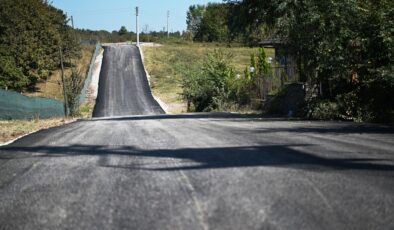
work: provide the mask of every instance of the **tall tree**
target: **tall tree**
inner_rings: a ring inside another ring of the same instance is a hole
[[[120,30],[118,32],[119,35],[122,36],[126,35],[128,31],[127,30],[125,26],[121,26]]]
[[[188,32],[191,33],[191,34],[193,38],[194,39],[199,36],[201,23],[205,10],[205,6],[203,5],[193,5],[191,6],[190,6],[188,11],[187,14],[187,20],[186,18],[187,28]]]
[[[67,17],[62,11],[55,8],[46,1],[40,0],[26,0],[22,1],[2,0],[0,3],[0,45],[8,51],[0,53],[3,61],[7,59],[8,67],[2,69],[1,78],[13,76],[15,81],[22,80],[19,82],[7,83],[7,88],[20,88],[21,85],[33,87],[38,80],[47,78],[50,71],[58,67],[59,59],[59,47],[62,47],[66,60],[68,60],[79,55],[78,43],[75,39],[72,28],[67,25],[68,21]],[[24,77],[15,76],[20,70]]]
[[[201,21],[198,40],[211,42],[215,41],[220,42],[226,42],[228,39],[227,18],[228,6],[225,4],[213,3],[209,3],[206,7],[205,12]]]

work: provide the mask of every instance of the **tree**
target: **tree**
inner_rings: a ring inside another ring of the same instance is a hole
[[[5,50],[0,48],[0,87],[3,88],[8,89],[8,88],[17,90],[18,91],[22,90],[26,85],[27,85],[28,81],[27,77],[23,75],[21,68],[19,68],[15,65],[15,61],[13,57],[8,54],[7,55]]]
[[[40,0],[26,0],[22,1],[2,0],[0,3],[0,43],[3,47],[7,47],[7,53],[0,53],[3,62],[7,62],[7,68],[2,68],[1,78],[14,76],[14,80],[19,82],[8,82],[5,87],[16,89],[28,87],[34,88],[37,81],[47,78],[50,71],[58,68],[59,58],[58,51],[61,46],[65,56],[65,60],[69,60],[80,55],[79,47],[74,35],[71,27],[67,25],[68,21],[67,17],[62,11],[55,8],[46,1]],[[17,73],[21,72],[23,77],[18,74]]]
[[[125,26],[122,26],[119,31],[119,33],[118,31],[119,36],[123,36],[127,34],[128,31],[127,30]]]
[[[205,6],[203,5],[193,5],[191,6],[190,6],[188,11],[187,13],[187,17],[186,21],[187,25],[187,31],[190,32],[193,38],[198,37],[198,34],[200,31],[201,22],[205,11]]]
[[[289,51],[295,55],[300,76],[300,80],[318,86],[320,99],[336,103],[340,117],[357,120],[387,120],[394,119],[394,105],[393,100],[387,100],[383,98],[391,98],[394,90],[393,77],[394,55],[394,2],[389,0],[340,0],[329,1],[309,0],[302,1],[294,0],[270,0],[266,1],[242,0],[237,1],[230,0],[226,1],[230,6],[230,15],[236,15],[233,20],[228,21],[230,30],[232,34],[240,33],[249,34],[253,28],[266,27],[269,32],[265,35],[273,35],[285,42]]]
[[[269,36],[273,33],[270,26],[274,24],[276,19],[277,19],[276,10],[280,1],[274,0],[223,0],[227,3],[228,9],[227,20],[227,24],[231,40],[236,40],[241,38],[246,43],[253,44],[257,42],[263,37]]]
[[[213,3],[209,3],[206,7],[205,12],[202,18],[197,39],[201,41],[206,41],[211,42],[215,41],[220,42],[225,42],[228,40],[227,17],[228,8],[226,4]]]
[[[196,69],[192,70],[188,69],[182,81],[183,92],[182,95],[187,102],[189,112],[191,109],[191,105],[193,105],[195,111],[199,112],[204,111],[209,111],[217,109],[221,107],[221,104],[225,103],[231,100],[230,95],[232,94],[231,89],[231,83],[235,76],[233,67],[229,64],[229,60],[232,58],[232,54],[219,49],[217,49],[207,54],[204,63]]]
[[[67,100],[67,104],[69,108],[69,111],[71,116],[78,115],[79,110],[78,109],[80,104],[79,103],[79,97],[84,84],[84,79],[83,74],[79,72],[75,69],[72,69],[71,75],[69,77],[65,78],[65,85]]]

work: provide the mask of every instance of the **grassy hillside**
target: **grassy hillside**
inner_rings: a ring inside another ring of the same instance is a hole
[[[186,105],[182,100],[179,94],[183,91],[179,83],[182,78],[182,73],[189,68],[203,62],[204,59],[207,52],[220,48],[233,54],[233,59],[231,63],[239,74],[243,74],[245,67],[249,66],[251,53],[257,53],[258,49],[256,48],[242,47],[228,47],[224,44],[200,43],[191,43],[189,44],[167,44],[160,46],[147,46],[143,47],[145,66],[151,77],[151,86],[154,95],[158,97],[169,106],[169,111],[175,113],[186,112]],[[267,56],[274,56],[273,50],[266,50]]]
[[[63,94],[61,80],[61,73],[60,69],[53,72],[47,80],[43,80],[37,83],[36,88],[36,92],[28,92],[23,94],[29,96],[40,96],[52,98],[60,100],[63,100]],[[88,72],[90,63],[95,47],[94,45],[81,45],[81,58],[77,60],[72,60],[72,62],[76,64],[77,69],[84,75]],[[71,68],[66,66],[65,71],[65,78],[71,74]]]

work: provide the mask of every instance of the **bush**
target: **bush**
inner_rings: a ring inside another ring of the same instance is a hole
[[[222,105],[231,98],[232,93],[229,86],[230,86],[235,77],[234,71],[233,67],[229,64],[232,54],[219,49],[217,49],[212,52],[208,53],[204,62],[203,65],[194,70],[190,70],[184,74],[182,81],[183,92],[182,93],[183,98],[187,101],[188,107],[188,111],[194,111],[198,112],[207,111],[211,111],[219,108],[219,105]]]
[[[341,113],[339,109],[339,107],[337,103],[328,101],[320,101],[316,100],[314,101],[310,101],[306,107],[306,116],[311,119],[324,120],[329,120],[340,119],[342,118]]]
[[[82,73],[74,69],[73,69],[71,74],[70,76],[65,78],[65,85],[67,98],[67,102],[69,110],[69,115],[74,116],[79,115],[79,97],[84,84],[84,78]]]

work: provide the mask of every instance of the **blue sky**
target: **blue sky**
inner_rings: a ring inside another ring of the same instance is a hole
[[[102,29],[110,31],[114,30],[118,30],[124,25],[129,30],[135,31],[135,7],[138,6],[140,10],[140,30],[143,32],[148,24],[148,31],[161,31],[166,25],[167,11],[170,11],[170,31],[181,31],[186,29],[186,13],[190,5],[199,4],[206,4],[209,2],[222,2],[222,0],[111,0],[50,0],[54,6],[64,11],[69,16],[73,15],[75,27],[80,28],[96,30]]]

